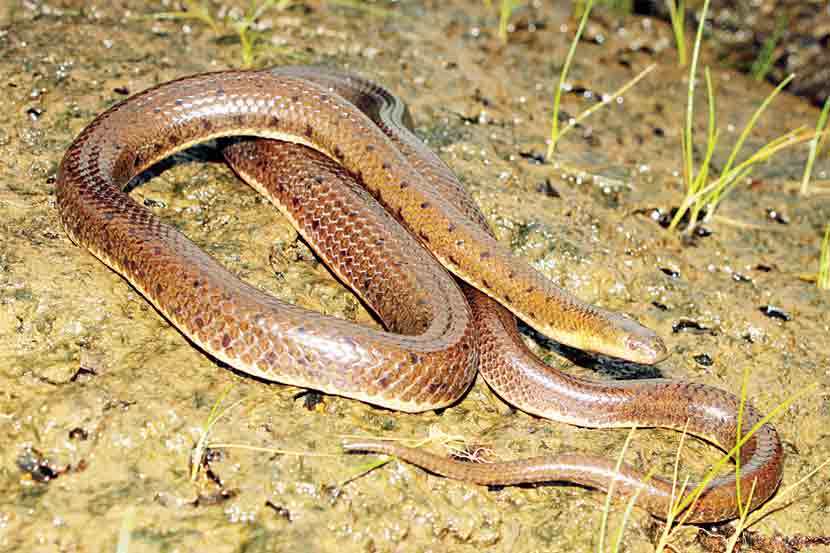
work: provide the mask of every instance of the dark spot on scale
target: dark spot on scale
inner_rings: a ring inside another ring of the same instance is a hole
[[[373,144],[367,144],[365,148],[365,149],[367,152],[371,152],[375,150],[375,145]]]
[[[311,138],[313,135],[313,129],[311,125],[306,125],[306,127],[304,131],[305,136]]]
[[[409,183],[408,183],[404,181],[399,184],[399,187],[401,190],[405,189],[409,187]]]
[[[420,204],[420,208],[422,209],[426,209],[430,207],[430,203],[428,202],[423,202]]]
[[[490,257],[491,255],[489,251],[482,251],[480,254],[480,259],[486,259]]]
[[[234,124],[238,126],[242,126],[245,122],[245,117],[241,114],[237,114],[232,117]]]
[[[109,221],[113,220],[114,216],[112,213],[106,212],[108,213],[104,213],[103,216],[105,220]]]
[[[487,280],[483,279],[482,282],[483,287],[488,289],[492,288],[491,287]]]
[[[504,296],[504,300],[508,303],[512,303],[512,301],[509,295],[505,294]]]
[[[294,95],[291,97],[291,101],[294,102],[299,102],[299,97],[298,95]]]
[[[340,147],[336,145],[333,151],[333,154],[337,159],[342,161],[344,157],[344,155]]]
[[[161,109],[158,107],[154,107],[153,110],[153,112],[157,114],[160,113],[161,113]]]
[[[313,230],[317,230],[319,227],[320,222],[318,219],[314,219],[311,223],[311,227]]]
[[[201,285],[202,284],[200,280],[199,281],[198,279],[193,281],[193,287],[195,288],[199,288]]]
[[[138,167],[142,164],[142,156],[139,154],[137,154],[134,159],[133,162],[133,166],[137,168]]]
[[[163,287],[161,283],[157,283],[155,287],[155,292],[157,296],[162,294],[163,290]]]
[[[450,223],[447,228],[447,231],[451,233],[455,231],[456,229],[456,225],[452,223]]]
[[[533,286],[530,286],[524,291],[529,294],[534,292],[534,290],[535,290]]]
[[[418,234],[422,241],[426,243],[429,243],[430,241],[429,237],[423,232],[419,232]]]
[[[182,106],[184,102],[183,101],[182,99],[177,99],[173,102],[178,106]]]
[[[321,175],[317,175],[313,177],[313,179],[314,181],[319,184],[323,184],[324,183],[324,179]]]
[[[414,364],[418,364],[420,362],[420,358],[417,354],[413,353],[410,353],[410,361],[414,366]]]
[[[218,88],[215,93],[216,93],[216,95],[220,97],[225,95],[225,90],[222,88]]]
[[[388,171],[391,167],[391,165],[387,162],[383,162],[381,166],[383,170],[387,170]]]
[[[280,123],[280,121],[279,117],[275,116],[271,116],[270,121],[270,126],[274,127],[278,127]]]
[[[230,336],[228,334],[224,334],[222,340],[222,347],[226,348],[230,346],[231,340]]]
[[[455,266],[459,266],[459,264],[457,260],[454,257],[450,256],[449,255],[448,259],[451,264]]]
[[[536,319],[537,317],[536,313],[535,312],[531,312],[530,311],[529,316],[532,319]]]
[[[210,120],[206,119],[202,119],[204,120],[201,120],[201,126],[204,132],[211,132],[213,129],[213,124]]]
[[[514,279],[515,277],[515,272],[513,271],[509,271],[508,276],[509,279]]]

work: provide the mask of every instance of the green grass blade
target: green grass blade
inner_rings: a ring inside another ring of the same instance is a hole
[[[643,489],[641,486],[632,496],[627,503],[623,516],[623,518],[618,529],[616,539],[612,548],[612,553],[617,553],[621,551],[623,534],[628,522],[630,515],[637,500]],[[652,467],[645,476],[642,481],[644,485],[650,480],[657,471],[657,467]]]
[[[824,131],[830,112],[830,96],[824,103],[823,109],[820,114],[815,131],[816,135],[811,142],[810,146],[810,150],[804,173],[802,178],[800,194],[805,197],[809,191],[809,182],[812,175],[812,170],[815,160],[819,153],[819,144],[824,141],[820,137]]]
[[[677,0],[677,4],[674,0],[665,0],[669,10],[670,19],[678,53],[678,61],[680,67],[685,67],[687,60],[685,37],[685,0]]]
[[[730,155],[722,172],[727,174],[731,168],[745,141],[755,126],[757,121],[772,101],[789,83],[794,78],[795,74],[791,74],[786,78],[770,93],[756,110],[743,130]]]
[[[828,223],[826,227],[820,250],[820,256],[819,271],[817,281],[818,288],[822,290],[830,290],[830,223]]]
[[[558,137],[560,139],[576,126],[595,112],[605,106],[613,102],[627,92],[631,88],[657,67],[656,63],[647,67],[617,90],[610,95],[606,96],[601,102],[597,103],[580,113],[577,117],[570,121],[566,127],[559,132]]]
[[[551,160],[553,156],[559,136],[558,121],[562,90],[572,62],[577,45],[578,44],[593,5],[593,0],[587,0],[574,38],[571,44],[564,64],[561,71],[554,98],[553,114],[551,124],[551,132],[550,143],[546,155],[546,160]]]
[[[693,131],[694,99],[694,93],[696,82],[697,67],[699,58],[700,47],[702,40],[702,34],[708,10],[709,0],[705,0],[703,6],[694,44],[692,60],[689,73],[687,95],[687,104],[684,134],[685,138],[685,147],[683,153],[685,165],[685,169],[684,173],[687,177],[687,193],[694,193],[695,191],[691,189],[694,178],[693,155]]]
[[[608,518],[616,482],[616,479],[612,478],[609,484],[602,514],[599,536],[598,553],[603,553],[604,549],[604,544]],[[636,430],[636,426],[631,428],[624,443],[621,451],[617,459],[614,472],[619,474],[624,458],[626,452],[633,436]]]

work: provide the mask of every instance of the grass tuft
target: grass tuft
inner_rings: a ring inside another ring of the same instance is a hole
[[[195,20],[208,25],[215,34],[222,35],[224,29],[229,28],[237,35],[242,49],[242,64],[245,69],[253,66],[256,50],[256,46],[260,37],[253,29],[255,22],[267,12],[272,9],[284,10],[291,5],[292,0],[266,0],[262,2],[251,0],[248,10],[241,16],[236,15],[232,10],[221,20],[217,20],[210,12],[207,1],[198,2],[194,0],[183,0],[186,9],[181,11],[172,11],[156,13],[149,17],[159,20]]]
[[[683,164],[683,177],[686,194],[669,226],[669,230],[675,230],[688,212],[689,216],[686,232],[692,233],[701,213],[705,211],[704,221],[711,219],[718,205],[735,186],[749,175],[757,164],[767,160],[781,150],[809,140],[813,135],[802,128],[795,129],[770,141],[738,164],[736,160],[746,140],[760,117],[773,100],[795,76],[791,75],[782,81],[766,98],[754,113],[744,128],[719,176],[710,182],[709,176],[712,157],[720,134],[716,127],[716,116],[715,99],[709,70],[705,68],[705,74],[709,112],[709,122],[704,159],[696,172],[694,165],[694,142],[693,138],[694,94],[702,33],[710,0],[705,0],[695,40],[689,76],[685,125],[681,141]]]
[[[763,81],[766,77],[773,64],[773,57],[777,44],[789,24],[788,17],[782,16],[777,19],[775,28],[772,34],[764,41],[756,59],[750,68],[750,72],[758,82]]]

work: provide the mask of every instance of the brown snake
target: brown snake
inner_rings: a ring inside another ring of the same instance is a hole
[[[438,408],[455,402],[470,386],[477,368],[499,395],[523,411],[586,427],[651,426],[684,429],[729,450],[738,435],[738,399],[716,388],[678,380],[594,382],[565,375],[543,364],[525,346],[516,326],[516,315],[560,343],[641,363],[656,363],[667,355],[661,339],[626,316],[589,306],[559,289],[495,240],[482,213],[445,164],[413,135],[406,105],[385,89],[359,77],[324,68],[295,67],[261,71],[231,71],[187,77],[154,87],[113,107],[90,123],[71,144],[60,166],[57,191],[60,214],[69,236],[127,279],[184,334],[215,357],[240,370],[267,379],[315,389],[409,412]],[[326,262],[378,315],[388,330],[378,331],[285,304],[242,282],[175,229],[132,201],[123,189],[133,177],[168,155],[205,140],[244,135],[286,141],[234,140],[223,149],[230,165],[246,180],[275,204]],[[638,504],[659,517],[665,517],[671,504],[672,483],[656,477],[643,484],[643,473],[625,464],[619,473],[607,459],[571,454],[494,464],[465,463],[378,440],[346,443],[346,450],[389,453],[439,474],[487,485],[564,480],[604,489],[615,477],[617,494],[626,497],[642,489]],[[776,431],[766,423],[741,448],[740,490],[744,504],[753,488],[751,506],[755,508],[775,492],[782,475],[783,455]],[[690,513],[689,522],[724,520],[739,513],[735,473],[712,479]],[[743,434],[761,419],[759,413],[747,405],[741,423]],[[428,253],[394,219],[403,222],[432,253]],[[460,278],[461,288],[432,257]]]

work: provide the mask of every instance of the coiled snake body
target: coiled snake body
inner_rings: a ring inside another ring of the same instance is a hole
[[[481,211],[444,163],[413,135],[406,106],[384,88],[355,76],[326,68],[290,67],[263,71],[230,71],[187,77],[151,88],[111,108],[88,125],[70,146],[60,166],[57,191],[60,214],[69,236],[127,279],[190,339],[215,357],[244,372],[275,381],[311,388],[409,412],[438,408],[456,401],[472,383],[477,366],[490,386],[507,401],[529,413],[586,427],[656,426],[687,430],[729,450],[738,436],[738,400],[732,395],[708,386],[677,380],[594,382],[565,375],[543,364],[526,348],[516,328],[516,316],[563,344],[642,363],[654,363],[667,356],[662,341],[651,331],[622,315],[590,306],[560,290],[494,239]],[[277,206],[326,262],[379,316],[388,330],[378,331],[285,304],[242,282],[176,230],[131,200],[122,190],[135,175],[168,155],[205,140],[242,135],[281,140],[232,140],[223,151],[235,171]],[[572,454],[495,464],[464,463],[385,442],[370,440],[347,443],[346,449],[388,453],[443,475],[489,485],[564,480],[601,488],[617,477],[616,491],[624,497],[641,490],[638,504],[657,516],[666,517],[672,499],[672,483],[656,477],[644,483],[641,472],[625,464],[618,473],[607,459]],[[775,429],[764,424],[741,449],[740,491],[745,504],[751,491],[753,509],[775,492],[781,478],[783,455]],[[733,473],[710,481],[687,519],[692,522],[723,520],[738,514],[737,479]],[[750,406],[742,418],[742,434],[761,419]],[[443,268],[460,277],[457,283]]]

